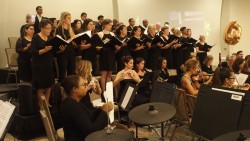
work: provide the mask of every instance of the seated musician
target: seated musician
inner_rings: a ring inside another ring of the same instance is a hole
[[[221,85],[223,87],[231,88],[235,89],[248,90],[249,90],[249,84],[244,84],[243,86],[237,85],[235,85],[236,78],[233,70],[228,68],[221,68],[219,74]]]
[[[232,66],[234,62],[234,57],[232,55],[228,55],[226,58],[226,62],[221,62],[221,67],[226,68],[232,68]],[[219,63],[219,65],[220,65],[220,64]]]
[[[81,102],[85,104],[87,107],[92,108],[93,108],[93,106],[90,99],[90,95],[93,91],[96,94],[101,95],[102,91],[99,83],[98,80],[95,79],[92,75],[92,65],[90,61],[84,60],[82,60],[77,63],[77,65],[76,74],[82,77],[83,79],[87,79],[88,83],[87,91],[86,96],[84,96],[81,100]]]
[[[135,70],[139,76],[141,80],[144,79],[148,82],[142,86],[139,87],[137,91],[137,94],[133,103],[133,106],[135,106],[143,104],[149,102],[151,90],[150,85],[151,87],[151,82],[150,80],[152,79],[150,74],[150,76],[145,75],[146,73],[150,73],[151,70],[149,70],[144,67],[145,65],[145,61],[144,59],[139,57],[140,58],[136,58],[135,63]],[[145,78],[145,77],[149,77],[150,78]]]
[[[127,56],[123,58],[124,65],[125,65],[123,70],[119,71],[116,76],[114,82],[113,82],[115,87],[117,87],[119,83],[120,85],[120,86],[118,94],[117,101],[119,101],[123,92],[125,88],[128,83],[137,84],[140,82],[140,79],[137,73],[133,70],[131,69],[133,69],[133,65],[134,61],[133,62],[133,57],[129,56]]]
[[[166,82],[167,82],[170,75],[168,71],[167,64],[167,59],[163,57],[160,57],[158,60],[157,69],[158,70],[154,71],[153,76],[153,82],[152,82],[154,85],[155,81]]]
[[[88,85],[87,80],[82,78],[82,77],[75,75],[70,76],[66,77],[62,84],[64,90],[68,97],[63,101],[61,111],[64,134],[65,141],[83,141],[87,135],[88,135],[93,132],[104,129],[107,125],[108,124],[108,120],[107,113],[113,109],[113,104],[111,103],[104,104],[99,110],[99,111],[92,112],[89,108],[80,102],[81,98],[85,96],[87,91],[87,87]]]
[[[200,62],[204,64],[201,65],[202,68],[202,71],[207,73],[208,74],[212,74],[213,72],[212,68],[213,56],[212,55],[208,55],[208,57],[207,55],[204,61],[205,62]]]
[[[186,70],[185,68],[186,71],[181,80],[181,87],[185,90],[187,94],[196,95],[198,94],[198,90],[200,86],[200,83],[199,85],[198,81],[195,76],[197,76],[199,74],[200,70],[199,65],[199,61],[195,60],[190,60],[192,59],[185,61],[185,66]]]

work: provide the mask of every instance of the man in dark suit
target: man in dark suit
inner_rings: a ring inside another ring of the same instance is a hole
[[[129,21],[129,27],[128,25],[127,30],[128,34],[126,35],[130,36],[134,26],[135,26],[135,20],[132,18],[130,18]]]
[[[103,15],[99,15],[97,19],[99,20],[95,23],[95,32],[99,32],[102,31],[102,23],[104,19],[104,16]]]
[[[36,14],[34,26],[35,34],[40,32],[39,25],[41,20],[46,18],[42,16],[43,10],[42,6],[37,6],[36,9],[36,13],[38,14]]]

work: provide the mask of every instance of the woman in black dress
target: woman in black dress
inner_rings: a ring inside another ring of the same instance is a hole
[[[97,52],[95,47],[91,44],[91,40],[87,41],[88,40],[83,40],[80,46],[80,47],[82,58],[82,60],[87,60],[91,62],[92,66],[92,71],[93,69],[92,73],[94,76],[97,72]],[[85,19],[84,23],[83,24],[83,32],[91,31],[92,34],[90,35],[93,35],[95,29],[95,25],[92,19],[87,19],[89,18]]]
[[[76,64],[76,60],[75,55],[74,46],[76,46],[72,41],[69,45],[65,46],[61,46],[62,50],[57,52],[56,54],[59,71],[59,76],[58,81],[61,82],[62,82],[66,75],[71,75],[75,74]],[[60,35],[63,39],[68,40],[72,40],[75,35],[72,28],[71,27],[71,14],[67,12],[62,12],[61,15],[60,20],[55,32],[55,35]]]
[[[178,40],[177,39],[173,40],[170,40],[169,29],[169,27],[165,26],[161,28],[162,35],[161,37],[165,43],[164,43],[165,45],[161,48],[162,50],[162,57],[166,58],[168,64],[167,65],[168,69],[172,69],[174,68],[173,66],[173,62],[172,47],[174,44],[178,42]]]
[[[127,48],[127,44],[126,41],[123,40],[126,40],[127,38],[127,27],[124,25],[119,26],[116,30],[116,35],[117,35],[116,37],[121,41],[124,41],[123,44],[121,46],[115,45],[115,54],[117,65],[117,72],[118,72],[124,68],[124,65],[122,61],[122,58],[126,56],[130,55],[130,51],[128,47]]]
[[[98,33],[97,34],[103,42],[103,45],[101,49],[100,50],[99,67],[101,75],[101,87],[104,92],[106,89],[106,83],[110,81],[111,81],[111,77],[112,73],[115,69],[115,50],[111,43],[110,42],[113,35],[114,37],[114,33],[111,32],[112,25],[112,21],[109,19],[105,19],[102,23],[103,29],[104,30]],[[92,40],[92,42],[97,42],[94,40]]]
[[[138,74],[133,70],[132,69],[134,65],[133,58],[131,56],[127,56],[123,58],[123,62],[125,66],[123,70],[119,71],[116,76],[114,82],[113,82],[115,87],[119,85],[117,84],[120,84],[120,88],[119,89],[117,101],[119,101],[123,92],[124,91],[127,84],[129,83],[136,84],[140,82],[140,78]]]
[[[85,60],[81,60],[81,61],[77,63],[77,67],[76,71],[77,75],[81,76],[82,78],[87,80],[88,83],[86,96],[81,99],[81,102],[87,106],[88,108],[93,109],[94,109],[94,108],[91,102],[90,95],[93,91],[96,94],[101,95],[102,91],[100,86],[98,80],[97,80],[93,77],[91,71],[92,73],[92,65],[90,61]]]
[[[139,76],[142,81],[142,79],[146,79],[148,80],[147,83],[139,87],[137,91],[137,95],[135,97],[135,101],[134,99],[133,106],[135,107],[142,104],[148,103],[150,99],[150,95],[151,91],[150,89],[151,83],[150,84],[152,77],[151,79],[151,75],[145,75],[146,73],[150,73],[145,67],[144,69],[145,64],[145,60],[142,58],[136,58],[135,63],[135,70]],[[150,78],[145,78],[145,77],[149,77]]]
[[[148,35],[142,35],[145,36],[149,36],[145,38],[148,38],[146,39],[145,39],[146,45],[145,43],[147,50],[148,48],[147,58],[146,65],[147,63],[147,68],[152,70],[156,70],[156,66],[158,57],[161,55],[161,48],[163,45],[163,43],[157,42],[159,43],[155,42],[152,42],[154,38],[159,38],[159,36],[156,36],[156,27],[153,25],[149,25],[148,28]]]
[[[142,42],[141,44],[133,41],[136,41],[132,39],[135,38],[139,40],[141,40],[142,31],[141,27],[137,26],[135,26],[132,31],[131,35],[131,39],[128,42],[128,47],[130,48],[131,52],[131,56],[135,59],[139,57],[140,57],[144,59],[146,58],[145,46]]]
[[[52,46],[47,46],[45,45],[47,41],[48,41],[50,37],[49,37],[51,30],[51,22],[46,19],[42,19],[40,23],[40,27],[41,31],[37,34],[33,36],[31,44],[32,56],[32,80],[33,86],[37,89],[38,99],[44,94],[48,103],[49,103],[49,100],[51,92],[51,88],[54,83],[53,58]],[[39,105],[41,108],[41,100],[39,100]]]
[[[205,41],[205,36],[204,35],[200,35],[199,40],[199,41],[196,45],[196,50],[198,58],[200,62],[200,63],[204,63],[203,62],[207,55],[207,52],[211,51],[209,50],[211,49],[206,47],[207,43]]]
[[[26,24],[24,27],[24,36],[19,38],[16,43],[16,51],[19,55],[17,61],[18,65],[18,69],[19,77],[21,82],[31,82],[32,78],[31,63],[31,58],[32,56],[30,46],[31,48],[31,42],[34,32],[34,26],[29,24]]]

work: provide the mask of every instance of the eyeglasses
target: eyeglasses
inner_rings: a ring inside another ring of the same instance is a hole
[[[33,28],[29,28],[27,29],[34,30],[34,28]]]

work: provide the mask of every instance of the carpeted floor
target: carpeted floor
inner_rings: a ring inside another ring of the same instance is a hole
[[[148,138],[149,141],[159,141],[160,137],[154,130],[150,129],[146,126],[144,127],[139,127],[138,130],[138,137],[141,138]],[[188,127],[186,126],[181,126],[179,127],[178,127],[173,138],[173,141],[191,141],[192,139],[192,135],[189,131],[188,133]],[[169,131],[167,136],[165,136],[165,141],[169,141],[171,135],[174,127],[172,126]],[[47,137],[39,137],[37,138],[30,140],[32,141],[48,141]],[[9,134],[7,134],[4,140],[5,141],[13,141],[14,139],[14,137]],[[134,135],[135,133],[135,128],[133,125],[130,129],[134,131]],[[156,128],[156,129],[159,133],[159,135],[161,130],[160,128]],[[167,128],[167,127],[164,130],[166,134]],[[197,140],[197,137],[195,137],[195,140]]]

